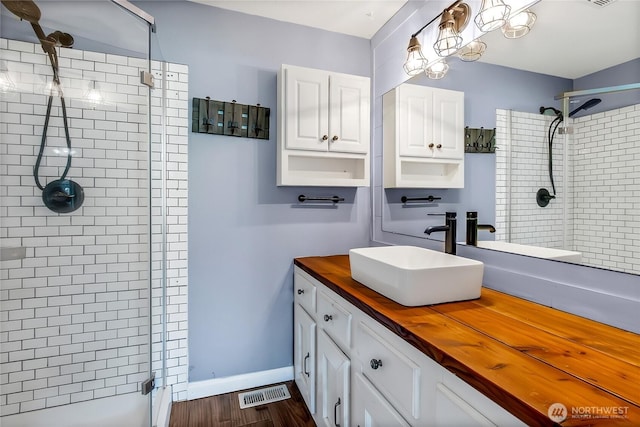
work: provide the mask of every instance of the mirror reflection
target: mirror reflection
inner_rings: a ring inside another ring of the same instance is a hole
[[[448,58],[449,69],[444,79],[434,80],[421,73],[400,86],[414,85],[464,92],[464,125],[469,128],[495,130],[495,153],[474,153],[472,148],[464,156],[464,188],[390,188],[384,184],[382,217],[384,231],[444,241],[443,233],[423,234],[427,227],[445,224],[445,212],[457,212],[457,242],[465,243],[467,212],[477,212],[477,224],[494,226],[495,233],[482,226],[477,232],[477,247],[499,250],[640,274],[640,222],[636,214],[640,206],[640,155],[637,130],[640,119],[640,89],[612,92],[606,88],[637,83],[640,79],[640,2],[618,0],[599,7],[587,1],[565,1],[543,0],[529,9],[537,15],[535,25],[525,37],[513,40],[505,38],[499,30],[482,36],[487,48],[479,62],[466,62]],[[586,91],[568,98],[566,105],[557,96],[564,92]],[[383,162],[387,164],[389,152],[385,149]],[[599,93],[588,92],[599,87],[605,89]],[[588,27],[584,22],[598,22]]]

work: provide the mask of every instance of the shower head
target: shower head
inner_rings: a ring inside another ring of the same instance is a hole
[[[555,115],[559,116],[563,113],[559,110],[553,107],[547,107],[541,106],[539,110],[540,112],[540,114],[545,114],[546,111],[551,110],[553,111]]]
[[[40,9],[38,7],[33,1],[29,0],[2,0],[1,3],[11,12],[19,18],[33,24],[37,24],[40,19],[41,15]]]
[[[586,110],[593,107],[601,102],[601,99],[597,98],[592,98],[584,103],[580,106],[569,113],[569,117],[572,117],[577,113],[583,110]]]

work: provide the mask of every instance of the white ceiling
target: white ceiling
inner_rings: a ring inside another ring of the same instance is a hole
[[[289,22],[369,39],[405,4],[407,0],[191,0],[193,1],[221,8],[269,18],[281,21]]]
[[[489,47],[481,61],[515,68],[573,79],[640,57],[640,0],[615,0],[602,7],[593,5],[589,0],[542,0],[531,8],[538,16],[534,29],[524,38],[513,40],[505,39],[499,29],[482,37]],[[405,4],[405,0],[193,0],[198,2],[222,8],[366,38],[371,38],[380,27],[399,9]]]

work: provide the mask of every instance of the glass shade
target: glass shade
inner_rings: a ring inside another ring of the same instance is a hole
[[[440,56],[445,57],[457,51],[460,47],[462,43],[462,38],[456,30],[453,23],[449,22],[440,26],[438,38],[434,45],[435,52]]]
[[[426,74],[429,79],[441,79],[447,74],[449,67],[445,60],[446,59],[441,59],[436,62],[430,65],[425,71]]]
[[[487,45],[480,40],[474,40],[469,43],[463,47],[457,52],[457,56],[463,61],[468,62],[476,61],[482,56],[486,49]]]
[[[11,78],[5,61],[0,61],[0,93],[6,93],[11,92],[16,90],[16,86]]]
[[[502,31],[504,36],[512,39],[522,37],[528,33],[536,21],[536,14],[528,10],[526,10],[510,17],[502,27]]]
[[[416,37],[412,37],[409,44],[408,49],[408,55],[403,67],[405,71],[408,75],[413,76],[418,74],[424,71],[427,65],[427,59],[423,55],[421,51],[421,46]]]
[[[83,95],[84,100],[87,101],[94,109],[98,105],[103,103],[103,97],[97,86],[97,83],[94,81],[92,81],[89,88]]]
[[[479,29],[484,32],[488,32],[498,28],[504,25],[509,15],[511,8],[501,0],[483,0],[481,9],[475,18],[474,21]]]

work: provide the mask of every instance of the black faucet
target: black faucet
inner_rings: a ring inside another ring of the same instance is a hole
[[[477,213],[478,212],[472,211],[466,213],[467,220],[466,229],[466,244],[469,245],[477,246],[477,230],[487,230],[493,234],[496,230],[494,226],[489,224],[478,224]]]
[[[456,212],[446,212],[445,217],[445,225],[439,226],[432,226],[428,227],[424,232],[425,234],[429,235],[433,232],[445,231],[445,253],[456,255],[456,229],[457,227]]]

